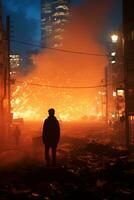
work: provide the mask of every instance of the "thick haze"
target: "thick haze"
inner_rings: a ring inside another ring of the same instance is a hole
[[[101,113],[101,108],[96,108],[95,98],[98,90],[102,89],[101,87],[96,89],[60,89],[40,86],[40,85],[34,86],[30,83],[54,86],[77,87],[101,85],[101,80],[104,79],[104,68],[107,64],[106,52],[104,46],[98,42],[98,39],[104,30],[107,20],[107,16],[112,4],[104,0],[99,3],[86,3],[82,5],[72,7],[72,17],[70,23],[65,28],[64,39],[62,48],[71,51],[75,51],[86,52],[90,54],[98,54],[98,56],[67,53],[61,51],[49,50],[46,49],[37,55],[33,56],[33,62],[36,67],[30,74],[21,80],[25,84],[21,84],[17,89],[18,90],[14,95],[14,101],[12,102],[14,107],[14,112],[16,112],[16,116],[21,116],[32,119],[43,119],[45,114],[47,113],[48,108],[53,107],[56,109],[58,117],[63,120],[69,120],[80,119],[85,116],[88,117],[92,115],[97,115],[96,110]]]

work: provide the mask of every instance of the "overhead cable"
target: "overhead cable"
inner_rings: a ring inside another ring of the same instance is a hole
[[[53,88],[60,89],[92,89],[96,88],[105,87],[112,85],[114,84],[112,83],[100,85],[88,86],[61,86],[49,85],[45,84],[31,83],[26,83],[29,85],[43,87]],[[17,83],[22,83],[23,84],[26,82],[16,80]],[[122,83],[124,81],[118,81],[120,82],[116,82],[118,83]]]
[[[17,40],[13,40],[12,38],[11,42],[19,43],[25,45],[32,46],[45,49],[49,49],[49,50],[62,52],[74,54],[78,54],[90,56],[96,56],[103,57],[107,57],[107,55],[106,54],[92,53],[85,52],[79,51],[75,51],[63,49],[54,48],[50,47],[45,47],[39,44],[30,43],[22,41]]]

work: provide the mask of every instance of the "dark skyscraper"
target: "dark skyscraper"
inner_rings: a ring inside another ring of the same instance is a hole
[[[67,0],[42,0],[41,3],[41,37],[42,43],[44,46],[51,47],[58,47],[62,46],[62,41],[63,39],[62,34],[64,30],[64,25],[68,22],[70,14],[69,9],[69,1]]]
[[[125,78],[125,96],[126,102],[125,100],[126,110],[125,108],[126,114],[126,134],[127,146],[129,146],[129,144],[133,144],[134,133],[133,130],[133,125],[132,121],[134,118],[134,1],[132,0],[123,0],[123,26],[124,44],[124,60]]]
[[[124,37],[124,44],[125,62],[126,66],[125,64],[126,71],[125,69],[126,74],[127,84],[128,85],[129,101],[133,101],[129,103],[129,109],[130,113],[134,113],[134,103],[133,105],[134,97],[134,1],[132,0],[124,0],[123,3],[123,19]],[[133,100],[132,98],[133,96]]]

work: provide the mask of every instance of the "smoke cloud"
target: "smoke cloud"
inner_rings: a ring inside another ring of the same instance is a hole
[[[76,6],[72,8],[71,13],[71,18],[70,22],[66,25],[64,35],[63,45],[61,49],[64,50],[79,52],[86,52],[90,54],[98,54],[98,56],[79,54],[75,53],[45,49],[38,54],[32,57],[34,65],[37,65],[33,72],[22,80],[26,83],[22,85],[21,84],[20,89],[16,96],[14,95],[14,100],[15,97],[19,98],[19,91],[21,94],[24,92],[26,96],[27,100],[23,107],[24,108],[17,107],[15,100],[14,103],[14,112],[22,113],[23,109],[30,110],[30,117],[32,111],[35,119],[35,115],[36,117],[41,119],[47,114],[47,110],[50,106],[56,108],[58,117],[63,120],[70,120],[79,119],[85,116],[95,115],[96,110],[95,97],[97,93],[98,88],[88,89],[58,89],[54,88],[29,85],[26,82],[43,84],[57,86],[80,87],[96,85],[100,85],[103,78],[104,80],[104,68],[107,64],[107,57],[101,55],[106,55],[105,49],[102,44],[99,43],[100,36],[103,31],[106,21],[108,11],[110,7],[110,3],[105,0],[100,3],[86,3],[80,6]],[[23,104],[23,99],[21,99],[20,103]],[[27,92],[30,95],[26,95]]]

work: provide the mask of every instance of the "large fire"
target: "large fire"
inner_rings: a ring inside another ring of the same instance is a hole
[[[58,51],[48,50],[44,49],[41,53],[32,57],[33,61],[37,68],[27,76],[23,78],[17,78],[21,81],[16,83],[16,87],[13,91],[12,98],[12,106],[13,110],[14,118],[22,117],[27,120],[42,120],[47,114],[47,110],[51,107],[56,108],[56,114],[58,118],[64,121],[76,120],[87,117],[91,116],[96,115],[96,105],[95,96],[97,92],[98,88],[90,89],[75,89],[55,88],[43,86],[43,85],[54,86],[82,87],[86,86],[99,85],[103,78],[104,72],[104,68],[107,63],[106,57],[100,56],[97,57],[78,54],[67,53]],[[66,30],[64,34],[63,49],[74,51],[82,51],[90,53],[105,54],[104,48],[97,42],[96,37],[100,34],[100,30],[93,20],[88,20],[86,19],[89,17],[89,11],[88,7],[84,7],[73,11],[73,17],[72,22],[67,25]],[[93,19],[97,16],[97,12],[90,16]],[[99,17],[99,23],[103,24],[100,19],[100,14]],[[103,8],[99,5],[101,10]]]
[[[31,85],[36,81],[37,84],[37,77],[36,79],[35,77],[34,81],[29,81],[22,83],[19,84],[14,92],[13,91],[12,98],[12,105],[14,116],[14,118],[18,118],[22,117],[27,120],[42,120],[47,115],[47,111],[50,107],[54,107],[56,110],[56,116],[63,121],[78,120],[84,117],[88,117],[92,115],[95,115],[95,108],[93,108],[93,102],[92,102],[87,89],[81,93],[78,89],[78,91],[74,91],[74,89],[70,89],[68,90],[64,89],[60,89],[45,87],[42,85],[41,81],[38,80],[39,85]]]

